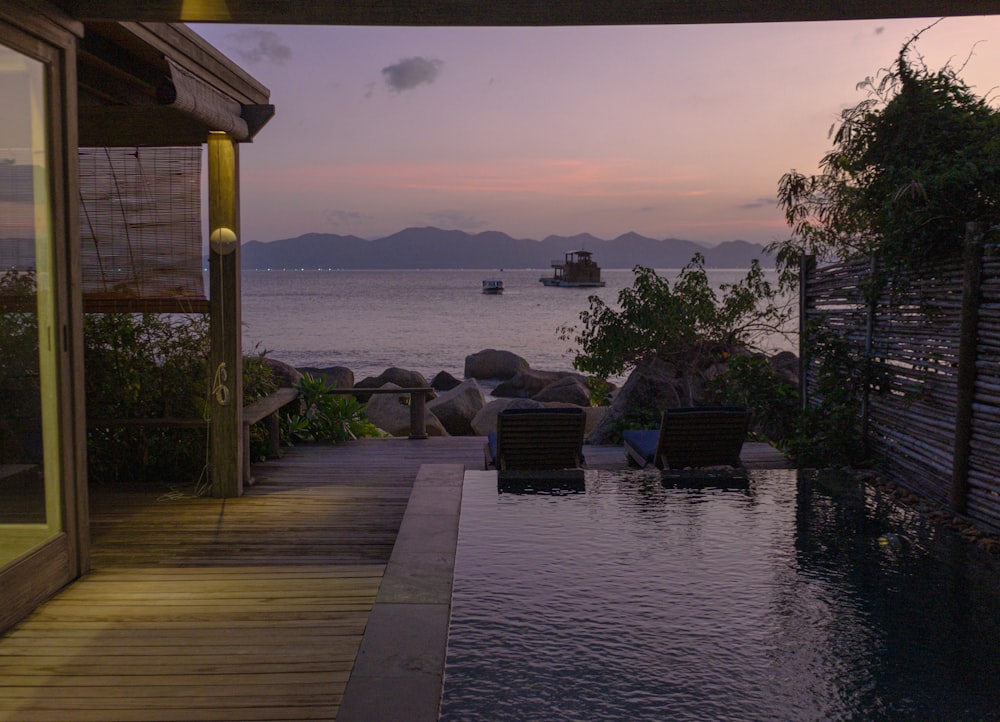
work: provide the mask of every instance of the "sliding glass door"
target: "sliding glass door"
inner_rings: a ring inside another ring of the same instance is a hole
[[[45,544],[63,531],[62,475],[60,465],[58,362],[61,345],[56,304],[57,287],[54,248],[50,117],[48,111],[48,69],[45,62],[4,44],[0,35],[0,571]]]

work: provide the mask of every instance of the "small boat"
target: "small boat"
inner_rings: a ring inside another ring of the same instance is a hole
[[[601,280],[601,269],[592,259],[590,252],[582,250],[567,252],[563,261],[553,261],[551,265],[554,270],[552,277],[543,277],[538,280],[545,286],[568,287],[605,287],[605,282]]]
[[[482,281],[482,293],[490,295],[499,295],[503,293],[503,280],[500,278],[493,277],[495,278],[489,278]]]

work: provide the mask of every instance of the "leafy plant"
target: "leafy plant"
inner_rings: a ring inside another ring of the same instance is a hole
[[[697,253],[681,272],[673,286],[651,268],[635,266],[633,285],[619,292],[617,309],[595,296],[589,298],[589,308],[580,314],[581,326],[560,328],[561,339],[574,341],[582,349],[573,362],[576,368],[605,378],[621,373],[653,355],[682,366],[693,367],[699,358],[733,348],[752,348],[765,335],[783,327],[792,312],[766,279],[758,262],[754,261],[745,278],[737,283],[721,285],[722,299],[718,298],[708,279],[703,256]]]
[[[809,177],[792,170],[779,181],[778,198],[792,232],[790,239],[772,245],[782,272],[782,282],[787,288],[795,285],[799,256],[805,252],[823,259],[875,255],[887,276],[938,258],[959,254],[968,221],[994,221],[1000,211],[1000,112],[984,99],[976,96],[949,65],[931,72],[919,57],[911,58],[921,31],[903,45],[891,67],[859,84],[869,97],[842,112],[840,123],[833,136],[834,147],[820,162],[821,173]]]
[[[381,436],[379,430],[366,418],[365,407],[353,395],[333,393],[333,387],[327,386],[325,380],[306,374],[296,387],[303,398],[304,414],[290,414],[285,417],[282,428],[287,442],[300,441],[326,441],[335,443],[365,437]]]
[[[753,423],[756,436],[780,444],[794,432],[799,412],[800,397],[796,387],[779,376],[763,354],[747,354],[731,357],[726,366],[726,372],[710,380],[707,388],[711,402],[727,405],[738,405],[753,409]]]

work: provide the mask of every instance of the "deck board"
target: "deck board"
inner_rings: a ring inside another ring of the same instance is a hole
[[[460,463],[471,469],[483,468],[481,437],[418,440],[364,440],[339,446],[307,446],[290,449],[283,459],[254,465],[255,482],[239,500],[195,497],[193,488],[181,485],[95,486],[91,489],[92,572],[37,609],[30,617],[0,637],[0,719],[21,722],[91,722],[186,720],[209,722],[267,720],[334,720],[419,467],[425,463]],[[585,447],[589,467],[623,468],[622,448]],[[780,465],[784,457],[747,445],[747,465]]]

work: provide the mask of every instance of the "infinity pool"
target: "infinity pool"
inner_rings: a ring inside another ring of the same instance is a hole
[[[687,721],[909,720],[953,722],[1000,719],[1000,574],[995,560],[953,534],[856,481],[836,476],[799,476],[793,471],[752,472],[744,489],[664,480],[659,472],[587,472],[585,492],[558,494],[498,493],[495,473],[467,472],[464,487],[442,714],[444,722],[648,720]]]

